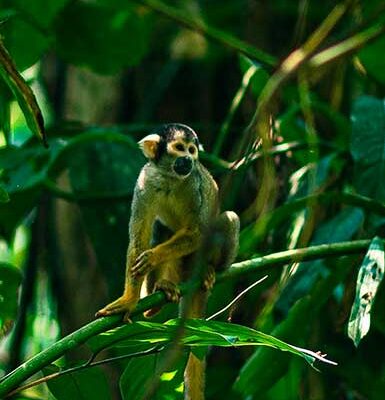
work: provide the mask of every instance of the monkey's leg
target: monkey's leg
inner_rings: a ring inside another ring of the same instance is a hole
[[[215,270],[222,270],[230,266],[237,254],[239,245],[239,236],[240,224],[238,215],[232,211],[226,211],[219,215],[212,228],[212,237],[211,242],[212,250],[210,256],[211,264],[215,265]]]
[[[175,260],[163,264],[153,275],[152,288],[148,287],[149,293],[157,291],[161,291],[165,294],[167,301],[176,303],[179,302],[180,296],[180,291],[177,286],[179,282],[179,260]],[[145,317],[152,317],[160,311],[161,307],[159,306],[146,311],[144,314]]]

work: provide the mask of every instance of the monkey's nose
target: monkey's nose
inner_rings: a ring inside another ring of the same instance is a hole
[[[175,160],[173,168],[175,172],[179,175],[187,175],[191,172],[192,166],[192,159],[186,156],[184,157],[179,157]]]

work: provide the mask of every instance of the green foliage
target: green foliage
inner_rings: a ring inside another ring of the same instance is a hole
[[[0,75],[9,88],[11,90],[24,114],[24,116],[29,127],[34,134],[39,137],[45,142],[46,141],[44,129],[44,124],[42,115],[34,95],[30,88],[17,70],[14,62],[0,40]],[[2,95],[5,108],[9,99],[8,92]],[[2,121],[1,125],[4,130],[4,123],[9,124],[9,121]],[[3,117],[8,120],[10,117],[3,112]]]
[[[26,398],[118,399],[117,382],[123,399],[183,399],[183,370],[190,350],[200,357],[207,356],[207,400],[220,398],[276,400],[331,399],[381,399],[385,389],[385,362],[380,356],[385,350],[385,289],[382,279],[384,268],[385,164],[384,53],[384,10],[381,0],[358,2],[247,2],[225,1],[97,0],[0,0],[0,74],[2,79],[0,91],[0,330],[5,334],[18,319],[8,341],[2,347],[1,371],[12,370],[0,383],[0,398],[16,388],[35,373],[44,373],[48,383],[25,390]],[[242,290],[267,272],[268,280],[248,292],[228,313],[235,323],[176,319],[176,307],[165,307],[154,320],[144,322],[140,312],[166,301],[160,292],[141,301],[131,324],[122,326],[117,316],[87,323],[99,305],[120,294],[123,284],[128,222],[133,188],[144,159],[135,143],[161,121],[186,122],[196,129],[206,150],[201,157],[220,184],[223,209],[230,205],[241,216],[242,228],[238,261],[230,271],[220,275],[210,299],[210,313],[223,308]],[[35,355],[38,321],[45,321],[39,332],[48,337],[80,328]],[[320,349],[339,365],[322,364],[322,375],[304,363],[326,358],[303,348]],[[45,139],[42,116],[35,95],[42,107],[45,120],[53,122],[48,135],[49,149],[43,148],[36,138]],[[65,120],[70,118],[91,121],[94,128]],[[32,240],[20,245],[20,226]],[[5,262],[10,260],[23,260],[19,269]],[[108,372],[97,365],[114,363]],[[104,94],[97,91],[108,81]],[[22,272],[26,276],[20,294]]]

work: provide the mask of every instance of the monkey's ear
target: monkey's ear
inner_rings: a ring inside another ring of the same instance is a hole
[[[155,159],[156,158],[158,145],[160,141],[160,136],[157,134],[149,134],[139,141],[138,143],[142,151],[145,156],[146,157],[150,159]]]

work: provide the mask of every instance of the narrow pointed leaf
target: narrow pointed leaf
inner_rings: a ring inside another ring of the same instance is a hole
[[[348,330],[348,334],[356,346],[360,343],[361,339],[367,334],[370,328],[371,312],[373,303],[379,286],[384,276],[384,247],[383,242],[380,238],[375,237],[372,242],[361,266],[358,275],[356,289],[356,295],[349,319]]]
[[[16,68],[15,64],[0,39],[0,74],[13,93],[23,113],[27,123],[32,132],[42,140],[45,146],[47,145],[44,127],[44,123],[42,114],[36,99],[31,89]]]

